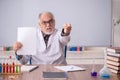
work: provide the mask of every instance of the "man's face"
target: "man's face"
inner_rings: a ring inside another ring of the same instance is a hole
[[[55,21],[52,15],[48,14],[43,14],[40,19],[39,24],[41,29],[43,33],[48,34],[52,34],[55,28]]]

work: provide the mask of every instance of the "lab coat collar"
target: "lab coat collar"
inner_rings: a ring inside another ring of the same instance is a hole
[[[57,29],[55,29],[53,33],[49,36],[49,38],[46,48],[48,48],[51,44],[53,41],[53,39],[57,31]]]
[[[57,30],[56,28],[53,33],[49,36],[49,41],[48,39],[47,47],[46,45],[43,37],[43,33],[42,33],[41,29],[38,29],[38,39],[40,43],[40,44],[37,45],[41,45],[42,48],[40,49],[43,49],[39,51],[45,51],[45,49],[49,47],[53,41],[54,35],[56,34]]]

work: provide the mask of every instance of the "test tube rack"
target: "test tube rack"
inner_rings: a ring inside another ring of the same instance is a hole
[[[2,65],[2,73],[1,71],[0,75],[21,75],[22,74],[21,71],[21,65],[15,65],[11,67],[13,67],[10,71],[10,65],[8,65],[8,67],[4,65]]]

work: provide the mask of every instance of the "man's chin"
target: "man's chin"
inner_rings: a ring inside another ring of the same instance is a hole
[[[45,32],[45,34],[49,35],[53,33],[53,31],[47,31],[49,32]]]
[[[44,33],[48,35],[49,35],[53,33],[55,29],[51,30],[49,30]]]

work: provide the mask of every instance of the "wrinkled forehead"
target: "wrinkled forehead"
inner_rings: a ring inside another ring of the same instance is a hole
[[[48,13],[45,13],[41,15],[40,20],[43,21],[47,21],[51,19],[54,19],[53,15]]]

